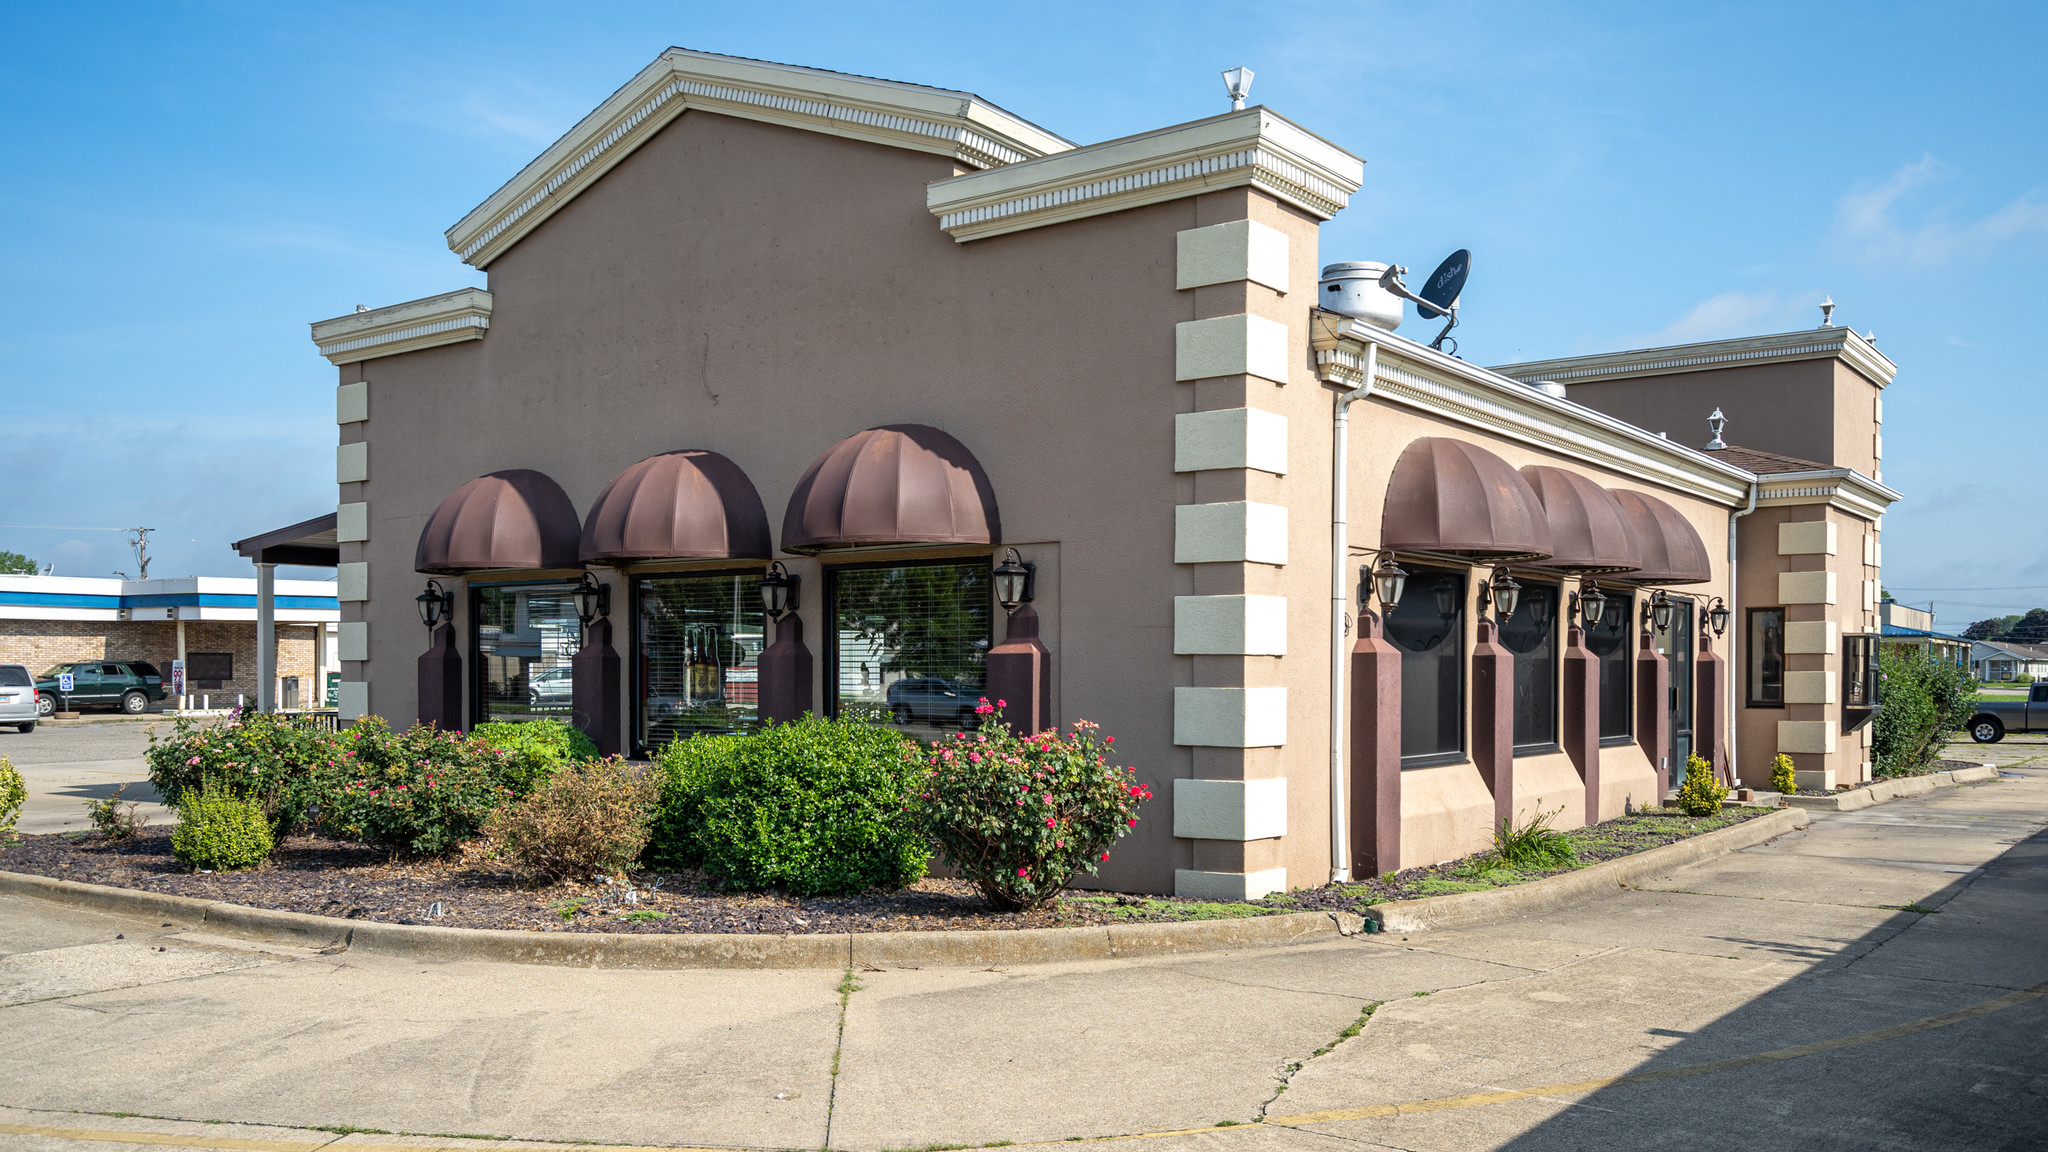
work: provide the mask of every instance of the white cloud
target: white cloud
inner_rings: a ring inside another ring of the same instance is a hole
[[[1704,299],[1660,330],[1623,338],[1620,347],[1652,347],[1789,330],[1818,324],[1820,317],[1816,307],[1823,294],[1817,290],[1797,293],[1763,290],[1754,292],[1728,291]]]
[[[1937,185],[1947,173],[1931,154],[1898,169],[1880,181],[1858,185],[1839,200],[1831,242],[1863,260],[1921,265],[1982,256],[2001,245],[2031,236],[2048,235],[2048,200],[2041,189],[2031,189],[1987,214],[1958,222],[1944,206],[1915,210],[1916,195]]]

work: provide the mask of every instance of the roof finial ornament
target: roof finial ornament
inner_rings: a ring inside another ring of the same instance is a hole
[[[1723,433],[1727,420],[1722,411],[1717,407],[1708,419],[1712,435],[1711,441],[1704,448],[1709,451],[1724,449],[1728,447],[1723,438]]]
[[[1239,66],[1220,73],[1225,81],[1233,112],[1245,108],[1254,74],[1252,70],[1243,66]]]
[[[1834,327],[1832,320],[1832,314],[1836,306],[1831,296],[1825,296],[1819,306],[1823,314],[1823,323],[1821,327],[1826,328]]]

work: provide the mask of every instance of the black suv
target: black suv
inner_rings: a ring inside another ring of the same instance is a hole
[[[118,707],[123,713],[138,714],[144,712],[150,702],[163,700],[168,696],[156,666],[146,662],[129,661],[125,662],[85,662],[58,664],[36,677],[39,713],[47,717],[65,703],[75,710],[81,705]],[[59,676],[68,672],[73,676],[73,689],[67,694],[61,693]]]
[[[936,724],[955,723],[964,728],[974,725],[977,718],[975,711],[983,690],[975,685],[940,678],[921,677],[899,680],[890,685],[887,694],[887,704],[891,718],[899,726],[922,720]]]

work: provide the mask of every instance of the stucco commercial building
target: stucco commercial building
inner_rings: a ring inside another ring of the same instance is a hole
[[[1683,379],[1632,362],[1633,390],[1670,406],[1669,438],[1592,390],[1477,367],[1392,331],[1403,305],[1371,279],[1320,284],[1321,251],[1318,232],[1366,183],[1360,158],[1261,106],[1081,148],[969,94],[671,49],[447,233],[453,247],[490,285],[315,323],[313,340],[337,366],[342,712],[456,725],[553,713],[573,717],[605,747],[641,755],[672,739],[821,711],[932,733],[986,692],[1018,723],[1101,722],[1161,797],[1103,875],[1114,888],[1241,896],[1450,858],[1484,847],[1497,820],[1552,812],[1567,827],[1656,801],[1694,751],[1758,784],[1781,747],[1819,780],[1866,770],[1837,679],[1869,625],[1860,589],[1876,576],[1875,521],[1892,495],[1867,461],[1825,446],[1763,444],[1822,464],[1781,476],[1702,448],[1717,381],[1755,368],[1866,384],[1862,417],[1828,407],[1839,428],[1870,428],[1891,365],[1845,328],[1759,339],[1778,351],[1702,362]],[[1760,708],[1740,707],[1748,628],[1763,638]],[[1776,426],[1768,404],[1745,427]]]

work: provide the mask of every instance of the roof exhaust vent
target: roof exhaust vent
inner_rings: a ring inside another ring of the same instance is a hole
[[[1327,311],[1355,319],[1390,332],[1399,328],[1404,315],[1404,300],[1381,285],[1381,279],[1390,266],[1384,262],[1361,261],[1331,264],[1323,269],[1318,294],[1320,307]]]
[[[1532,385],[1536,390],[1546,395],[1559,399],[1568,399],[1568,390],[1566,384],[1553,380],[1539,380]]]

